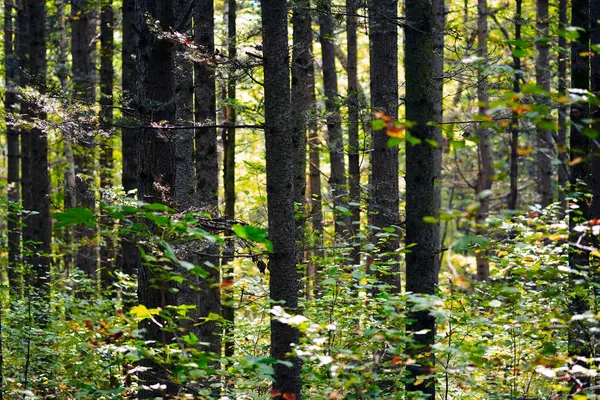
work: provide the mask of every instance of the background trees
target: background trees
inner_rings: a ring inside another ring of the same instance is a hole
[[[285,399],[400,398],[560,398],[568,394],[593,397],[593,327],[597,322],[595,285],[598,253],[597,62],[597,1],[557,2],[519,0],[514,2],[417,0],[215,2],[207,0],[5,1],[3,9],[2,118],[0,148],[0,212],[6,222],[0,224],[1,392],[34,398],[272,397]]]

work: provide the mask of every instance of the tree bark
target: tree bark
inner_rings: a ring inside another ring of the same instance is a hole
[[[537,147],[536,156],[536,186],[539,204],[543,207],[548,206],[553,201],[552,180],[552,144],[551,131],[542,127],[538,127],[537,131],[536,142]],[[536,41],[538,55],[536,65],[536,84],[548,94],[550,91],[550,82],[551,84],[549,45],[545,39],[549,39],[549,25],[548,0],[537,0],[537,27],[538,35],[543,36]],[[538,101],[541,104],[549,105],[548,96],[540,96]]]
[[[406,255],[406,290],[417,294],[434,294],[437,283],[437,261],[439,246],[439,229],[437,223],[425,222],[426,217],[438,218],[439,210],[437,183],[440,177],[440,166],[437,146],[431,145],[439,139],[435,128],[429,124],[439,118],[439,84],[436,80],[436,48],[434,35],[439,28],[435,27],[433,1],[406,0],[405,49],[406,93],[406,119],[416,124],[410,130],[410,134],[422,142],[413,145],[407,142],[406,151],[406,245],[416,245]],[[435,319],[427,310],[410,312],[407,331],[416,332],[426,329],[427,333],[414,335],[412,344],[408,346],[407,351],[410,357],[415,359],[416,363],[406,367],[409,373],[406,388],[407,392],[420,391],[435,398],[434,359],[432,347],[434,343],[436,328]],[[419,376],[431,376],[421,382],[417,381]]]
[[[195,134],[196,156],[196,198],[201,208],[216,216],[218,204],[218,180],[219,170],[217,156],[217,133],[216,128],[197,129]],[[219,257],[219,249],[215,244],[206,248],[205,253],[212,255],[202,257],[198,264],[209,272],[210,276],[200,282],[200,289],[196,304],[200,318],[207,318],[211,312],[220,316],[221,310]],[[216,122],[216,92],[215,77],[213,68],[210,64],[196,63],[195,68],[195,117],[197,123]],[[210,59],[214,52],[214,9],[212,0],[195,0],[194,7],[195,28],[194,32],[196,43],[207,51],[207,55]],[[221,331],[216,321],[208,321],[200,326],[200,341],[210,343],[209,350],[217,354],[221,354]]]
[[[518,160],[519,156],[518,152],[519,138],[519,121],[517,113],[513,112],[511,119],[510,161],[510,189],[507,207],[511,210],[516,210],[518,201],[518,181],[519,171]],[[514,71],[513,84],[513,93],[517,94],[520,93],[521,69],[521,61],[520,57],[513,55],[513,67]],[[521,41],[522,10],[522,0],[516,0],[515,27],[515,41]]]
[[[101,93],[100,102],[100,121],[107,131],[109,130],[113,120],[113,88],[114,70],[113,66],[114,46],[114,14],[112,6],[112,0],[106,0],[101,5],[100,30],[101,53],[100,58],[100,89]],[[101,278],[104,289],[109,289],[114,281],[115,244],[114,239],[110,234],[103,238],[103,242],[100,253]],[[103,139],[100,155],[101,186],[104,191],[110,190],[113,185],[112,180],[114,164],[113,159],[113,137]],[[106,217],[103,224],[111,224],[111,219]]]
[[[371,107],[373,112],[382,111],[395,120],[398,116],[398,65],[397,0],[372,0],[369,4],[370,81],[371,89]],[[387,147],[388,139],[385,129],[372,132],[372,142],[369,211],[371,215],[370,225],[379,228],[398,227],[400,223],[399,210],[399,164],[397,147]],[[386,265],[390,265],[390,272],[381,275],[378,271],[378,276],[396,292],[400,292],[400,282],[399,265],[396,257],[384,257]],[[395,236],[387,237],[384,242],[380,244],[380,250],[383,255],[394,253],[398,248],[400,232],[397,228]]]
[[[567,155],[568,151],[567,142],[567,113],[568,109],[566,105],[561,104],[558,109],[558,140],[557,147],[560,163],[558,169],[558,196],[561,207],[561,214],[564,215],[567,209],[566,196],[566,192],[568,189],[568,178]],[[567,49],[567,41],[563,34],[558,36],[558,46],[559,50],[558,59],[558,92],[561,97],[567,96],[567,64],[569,60],[569,53]],[[558,10],[559,14],[559,30],[565,30],[568,24],[567,13],[568,6],[566,0],[559,0]]]
[[[88,0],[71,0],[71,34],[72,68],[74,88],[74,101],[91,107],[95,100],[94,75],[94,65],[92,59],[92,51],[91,42],[96,30],[91,21],[92,4]],[[95,210],[95,194],[92,188],[95,168],[94,161],[94,136],[73,138],[75,146],[72,146],[74,158],[76,183],[75,188],[75,199],[73,199],[73,206]],[[97,259],[94,229],[82,226],[75,229],[74,239],[79,244],[75,259],[76,265],[84,271],[89,279],[97,280]]]
[[[269,238],[274,246],[269,257],[270,279],[270,297],[277,304],[281,303],[285,310],[292,314],[296,314],[298,310],[298,300],[299,282],[296,270],[294,200],[294,161],[288,154],[293,154],[292,129],[290,96],[289,53],[287,38],[287,2],[283,0],[261,0],[264,70],[265,132]],[[292,343],[298,343],[299,335],[296,328],[272,318],[271,323],[271,357],[280,360],[286,360],[292,363],[291,367],[281,364],[274,364],[273,390],[278,390],[284,395],[294,396],[297,400],[301,398],[300,358],[290,356],[292,350]]]
[[[8,194],[9,204],[8,209],[7,233],[8,245],[8,279],[11,292],[18,297],[22,294],[21,253],[21,217],[19,209],[21,197],[20,190],[20,142],[18,130],[13,127],[9,114],[15,111],[13,108],[17,105],[18,64],[15,52],[16,48],[16,25],[13,21],[15,14],[16,7],[13,0],[4,0],[4,62],[6,89],[4,101],[4,108],[6,115],[7,154],[8,158],[7,172]]]
[[[158,36],[149,30],[146,21],[147,16],[160,22],[161,29],[168,31],[174,24],[172,3],[155,0],[137,0],[136,5],[136,29],[138,33],[137,72],[137,104],[141,113],[143,123],[147,126],[154,121],[176,121],[176,111],[173,93],[175,88],[174,75],[174,50],[171,42]],[[140,200],[149,203],[172,203],[175,178],[175,162],[174,145],[170,138],[170,133],[158,129],[144,128],[139,130],[138,157],[138,193]],[[138,298],[140,303],[148,308],[163,308],[177,303],[169,282],[155,278],[160,271],[160,266],[150,266],[142,264],[139,268],[138,279]],[[169,378],[168,368],[146,359],[140,363],[151,370],[140,373],[139,378],[143,384],[149,386],[158,383],[166,385],[165,390],[139,390],[138,398],[166,397],[177,393],[177,387]],[[172,333],[167,332],[151,321],[146,320],[140,323],[140,328],[145,330],[145,340],[153,340],[164,346],[170,344],[174,339]]]
[[[493,157],[491,139],[491,132],[482,122],[477,133],[479,141],[478,146],[479,166],[477,187],[475,191],[480,203],[479,209],[477,211],[475,220],[476,226],[476,231],[480,236],[484,230],[484,225],[489,213],[494,171],[493,164]],[[488,13],[487,0],[478,0],[478,18],[477,22],[478,32],[478,41],[477,54],[482,63],[486,63],[488,55],[488,26],[487,19]],[[489,102],[488,85],[488,80],[482,64],[479,69],[478,78],[477,92],[479,104],[479,113],[483,118],[487,114]],[[477,272],[477,279],[480,281],[489,281],[489,263],[486,251],[481,250],[476,254]]]
[[[26,284],[33,285],[41,299],[47,299],[49,295],[50,249],[52,225],[50,215],[50,183],[48,167],[48,147],[46,134],[37,127],[22,131],[21,154],[22,154],[21,171],[23,209],[36,212],[30,213],[23,220],[24,259],[25,266],[29,271]],[[22,87],[33,85],[43,85],[46,77],[46,68],[45,3],[35,0],[22,0],[18,15],[18,59],[21,70],[20,83]],[[36,104],[25,100],[21,102],[21,112],[28,120],[43,119],[45,115]],[[44,310],[49,304],[43,300],[38,306],[42,308],[39,321],[42,326],[46,323],[48,310]]]

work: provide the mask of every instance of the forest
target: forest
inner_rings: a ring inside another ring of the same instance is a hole
[[[0,16],[0,399],[316,399],[547,400],[600,399],[600,0],[3,0]]]

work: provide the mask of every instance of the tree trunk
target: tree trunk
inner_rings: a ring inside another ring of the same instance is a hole
[[[591,206],[589,219],[600,219],[600,149],[595,141],[591,150],[591,162],[590,189],[593,199]],[[590,9],[591,33],[590,42],[594,44],[600,43],[600,10],[600,0],[590,0]],[[600,55],[596,51],[591,59],[591,91],[595,94],[597,98],[600,98]],[[596,106],[593,111],[592,118],[595,121],[592,127],[595,132],[600,132],[600,107]]]
[[[13,0],[4,0],[4,61],[6,89],[4,103],[4,108],[6,115],[7,154],[8,158],[7,172],[8,194],[9,205],[7,226],[8,234],[8,276],[11,292],[18,297],[22,294],[21,257],[21,217],[19,209],[20,204],[20,147],[19,132],[12,125],[9,114],[14,112],[13,108],[17,105],[17,78],[18,66],[15,52],[16,44],[16,26],[13,22],[15,6]]]
[[[94,35],[94,27],[91,21],[92,4],[88,0],[71,0],[71,41],[73,82],[75,86],[74,93],[74,101],[90,106],[95,102],[94,74],[94,65],[92,61],[92,54],[91,39]],[[74,206],[95,210],[95,194],[92,188],[95,168],[94,161],[94,138],[90,136],[71,139],[76,141],[73,148],[76,181]],[[74,238],[79,245],[76,254],[76,265],[84,271],[89,279],[97,280],[97,259],[94,229],[87,227],[81,226],[76,228]]]
[[[299,282],[296,270],[295,243],[294,190],[293,184],[294,168],[294,160],[288,155],[293,154],[289,66],[289,52],[287,38],[287,2],[283,0],[261,0],[264,67],[265,133],[269,238],[274,246],[269,257],[270,279],[270,296],[273,301],[281,304],[290,314],[296,314],[298,310],[298,298]],[[280,360],[286,360],[292,363],[291,367],[281,364],[274,364],[273,390],[280,390],[282,395],[294,396],[299,400],[301,390],[300,359],[288,355],[292,350],[292,343],[298,343],[299,337],[297,329],[274,318],[271,321],[271,357]]]
[[[567,209],[566,196],[566,192],[568,189],[567,142],[567,113],[568,109],[566,105],[562,104],[558,108],[558,140],[557,147],[560,163],[558,169],[558,195],[560,204],[561,214],[564,215]],[[558,59],[558,92],[561,97],[567,96],[567,65],[569,58],[569,53],[567,49],[567,41],[563,34],[558,36],[558,46],[559,50]],[[568,8],[566,0],[559,0],[558,10],[559,14],[559,29],[564,30],[568,27],[567,10]]]
[[[236,130],[233,126],[223,130],[224,154],[224,182],[225,204],[225,216],[232,221],[235,217],[235,166]],[[225,341],[225,356],[229,357],[233,356],[235,343],[232,336],[235,322],[235,311],[232,287],[224,288],[224,297],[222,309],[222,315],[226,322],[224,333]],[[236,38],[236,0],[227,0],[228,9],[227,16],[228,44],[228,56],[232,61],[237,57]],[[235,278],[232,261],[235,253],[234,240],[227,240],[223,253],[223,260],[229,264],[227,273],[223,276],[224,281],[231,281]],[[230,70],[227,80],[227,97],[230,103],[236,101],[236,81],[234,72]],[[235,126],[237,118],[236,107],[230,104],[227,108],[227,123]]]
[[[358,80],[358,61],[357,56],[358,52],[357,35],[358,17],[357,19],[358,7],[358,0],[346,0],[347,15],[346,26],[347,42],[347,58],[348,92],[347,98],[348,108],[348,132],[349,154],[348,158],[349,168],[349,191],[351,218],[351,232],[354,237],[360,230],[360,158],[359,135],[360,92]],[[354,263],[358,263],[360,258],[357,246],[353,251],[353,259]]]
[[[147,16],[160,22],[160,28],[167,31],[175,25],[171,3],[154,0],[138,0],[136,4],[136,29],[138,33],[137,72],[137,104],[142,113],[142,120],[145,126],[158,121],[176,121],[176,113],[173,94],[175,88],[174,75],[174,53],[173,44],[168,40],[159,38],[155,33],[150,31],[146,23]],[[175,161],[174,146],[169,132],[163,132],[159,129],[143,128],[139,132],[138,157],[138,194],[140,199],[148,203],[163,203],[172,201],[175,176]],[[175,296],[171,291],[171,285],[163,280],[158,280],[153,276],[160,271],[160,266],[150,266],[143,264],[139,266],[138,281],[138,297],[140,303],[148,308],[163,308],[176,304]],[[177,386],[170,381],[167,367],[145,359],[140,363],[151,370],[140,373],[141,383],[148,386],[159,383],[167,385],[164,390],[139,390],[138,398],[166,397],[177,393]],[[153,340],[164,346],[172,343],[173,334],[163,330],[154,322],[146,320],[140,324],[140,328],[145,329],[145,340]]]
[[[510,190],[507,207],[511,210],[516,210],[518,201],[518,175],[519,177],[518,163],[519,153],[518,155],[519,135],[520,131],[519,126],[519,121],[517,113],[513,112],[511,119],[510,161]],[[513,67],[514,71],[513,84],[513,92],[516,96],[520,93],[521,69],[521,61],[520,57],[513,55]],[[515,41],[521,41],[522,10],[522,0],[516,0],[515,29]]]
[[[114,70],[113,66],[114,44],[114,14],[112,6],[112,0],[106,0],[101,7],[100,37],[101,47],[100,62],[100,88],[101,92],[100,103],[101,108],[100,115],[100,122],[109,131],[113,118],[113,88]],[[114,276],[113,272],[115,257],[115,246],[114,239],[111,235],[107,235],[103,240],[100,255],[102,284],[104,289],[109,289],[114,281]],[[113,137],[105,138],[102,144],[100,156],[101,186],[103,190],[107,191],[113,187],[112,179],[113,173]],[[103,221],[106,225],[111,223],[111,218],[108,218]]]
[[[414,127],[410,129],[410,135],[421,140],[419,144],[406,143],[406,245],[415,245],[406,255],[406,290],[417,294],[434,294],[437,282],[437,261],[439,246],[439,229],[437,223],[425,222],[426,217],[438,218],[439,206],[436,181],[440,178],[440,165],[436,147],[431,144],[438,141],[438,134],[430,122],[439,119],[437,102],[441,101],[439,94],[439,84],[436,80],[435,40],[433,35],[439,28],[434,26],[434,8],[431,1],[406,0],[405,49],[406,93],[406,119],[415,123]],[[413,336],[413,344],[408,346],[407,351],[410,357],[417,361],[408,367],[409,375],[406,388],[407,392],[420,391],[435,398],[435,381],[433,377],[419,382],[417,377],[434,375],[434,358],[432,349],[436,331],[435,318],[426,310],[411,313],[408,318],[414,322],[407,323],[407,331],[414,332],[426,330],[427,334],[417,334]]]
[[[476,226],[476,232],[481,235],[485,229],[484,225],[489,213],[494,171],[493,166],[493,157],[490,130],[482,123],[477,132],[479,141],[478,145],[479,167],[476,194],[480,203],[480,207],[477,211],[475,220]],[[478,0],[478,19],[477,23],[478,31],[478,41],[477,54],[482,63],[486,63],[488,55],[488,25],[487,21],[488,9],[486,0]],[[489,100],[487,75],[482,64],[478,74],[478,79],[477,92],[479,104],[479,114],[483,116],[487,115]],[[489,281],[489,264],[487,253],[483,250],[478,252],[476,256],[477,270],[477,279],[480,281]]]
[[[215,128],[197,129],[195,134],[196,154],[196,195],[197,201],[201,208],[214,215],[217,211],[218,201],[218,180],[219,170],[217,156],[217,132]],[[219,259],[219,249],[216,245],[212,245],[203,252],[212,256],[203,256],[198,264],[210,272],[210,277],[201,281],[196,304],[200,318],[207,318],[211,312],[220,316],[221,310],[219,280],[220,282]],[[216,120],[216,91],[214,70],[212,66],[204,63],[196,63],[195,68],[195,91],[196,122],[214,124]],[[209,58],[214,54],[214,9],[212,0],[195,0],[195,43],[205,49]],[[210,350],[217,354],[221,354],[221,331],[216,321],[209,321],[200,326],[200,341],[210,343]]]
[[[372,0],[369,5],[370,76],[371,94],[371,107],[373,112],[382,111],[395,120],[398,116],[398,52],[397,13],[398,5],[397,0]],[[379,228],[398,227],[400,223],[399,210],[399,164],[397,147],[388,148],[388,139],[385,129],[372,132],[372,142],[369,210],[372,220],[369,225]],[[392,287],[391,291],[400,292],[400,286],[399,264],[396,257],[385,258],[385,264],[390,265],[389,273],[379,275],[383,281]],[[389,237],[379,246],[382,254],[392,254],[399,246],[399,230],[395,230],[396,236]]]
[[[36,212],[28,214],[23,220],[23,242],[25,244],[24,263],[29,272],[26,284],[33,285],[41,299],[47,299],[49,292],[50,252],[51,236],[50,199],[50,182],[48,168],[48,147],[46,134],[36,127],[22,131],[21,155],[22,153],[21,174],[23,209]],[[35,78],[35,83],[43,85],[46,77],[45,3],[35,0],[22,0],[18,15],[18,53],[19,65],[23,72],[20,76],[20,83],[23,88],[33,83],[31,76]],[[36,104],[23,101],[21,105],[21,112],[29,120],[37,118],[43,119],[45,115]],[[45,326],[48,310],[44,310],[49,304],[43,300],[38,306],[42,308],[39,323]]]
[[[351,228],[351,221],[348,214],[347,201],[348,196],[345,166],[345,155],[340,112],[338,101],[337,74],[335,64],[335,52],[333,40],[334,32],[333,20],[331,13],[331,0],[324,0],[318,5],[320,31],[319,38],[322,50],[322,63],[325,98],[325,105],[327,116],[328,147],[331,167],[329,183],[330,187],[334,218],[336,239],[346,238]]]
[[[432,0],[433,7],[434,29],[433,43],[434,49],[433,53],[434,71],[434,110],[433,121],[439,124],[443,123],[444,75],[444,46],[446,14],[445,0]],[[434,173],[436,177],[435,186],[435,209],[438,214],[441,207],[442,156],[443,157],[444,140],[442,132],[441,125],[433,126],[435,139],[437,146],[433,148],[434,156]],[[437,245],[436,254],[434,258],[436,281],[441,267],[441,257],[442,253],[440,249],[443,247],[440,236],[440,224],[436,222],[434,234],[437,239]]]
[[[590,209],[584,196],[589,192],[588,187],[590,175],[590,155],[591,145],[590,140],[584,133],[584,129],[588,128],[585,122],[589,116],[588,103],[576,103],[571,105],[570,159],[574,160],[580,157],[581,161],[570,167],[570,191],[576,193],[579,208],[575,210],[571,209],[569,214],[570,226],[570,233],[569,242],[589,245],[589,237],[581,238],[582,233],[576,232],[575,227],[589,219]],[[583,28],[579,32],[579,38],[571,43],[571,88],[590,90],[590,68],[588,55],[590,50],[590,0],[572,0],[572,18],[571,25]],[[592,353],[589,328],[584,321],[579,320],[571,322],[568,337],[569,355],[573,357],[590,357]],[[571,246],[569,250],[569,268],[589,274],[589,251]],[[582,294],[582,288],[574,281],[573,293],[580,293],[574,295],[569,306],[570,315],[579,315],[589,310],[590,305],[586,296]],[[584,387],[588,386],[590,380],[582,378]]]
[[[536,139],[537,146],[536,157],[536,186],[539,204],[543,207],[548,206],[553,201],[552,180],[552,135],[551,131],[542,127],[538,127]],[[535,66],[536,72],[536,82],[538,86],[548,93],[550,92],[550,66],[549,45],[544,39],[549,39],[549,27],[548,0],[537,0],[537,27],[538,35],[542,35],[542,40],[537,40],[536,45],[538,53],[537,61]],[[538,101],[541,104],[549,105],[548,96],[541,96]]]

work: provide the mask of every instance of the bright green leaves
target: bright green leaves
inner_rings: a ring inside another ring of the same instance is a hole
[[[266,245],[267,251],[271,252],[273,249],[272,244],[268,238],[268,234],[265,229],[249,225],[245,225],[235,224],[232,228],[234,232],[239,238]]]
[[[55,225],[56,228],[64,228],[81,225],[84,225],[93,229],[96,225],[96,217],[93,211],[88,209],[80,208],[70,208],[61,213],[55,213],[54,217],[57,221]]]

